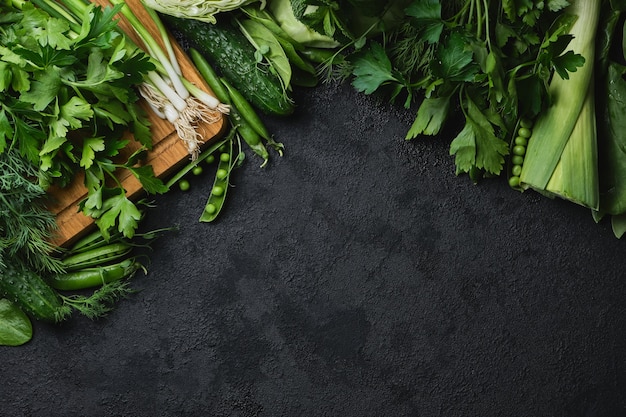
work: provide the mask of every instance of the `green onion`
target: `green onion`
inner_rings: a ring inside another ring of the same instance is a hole
[[[179,137],[185,144],[192,159],[197,158],[203,138],[198,129],[199,123],[213,123],[229,112],[229,107],[195,85],[183,76],[168,34],[157,13],[147,8],[146,10],[158,29],[164,48],[162,48],[146,27],[135,15],[124,0],[109,0],[113,7],[119,8],[120,12],[129,22],[143,44],[143,48],[157,69],[148,73],[138,88],[142,96],[156,115],[170,122],[174,127]],[[56,16],[64,18],[74,25],[80,24],[78,16],[86,16],[93,5],[83,0],[65,0],[58,2],[51,0],[32,0],[35,5],[55,12]],[[124,34],[128,52],[139,48],[130,38]]]

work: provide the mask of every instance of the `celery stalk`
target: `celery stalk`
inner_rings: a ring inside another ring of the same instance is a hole
[[[585,59],[584,65],[575,72],[571,73],[569,81],[556,76],[552,80],[548,90],[553,100],[551,106],[537,119],[528,145],[520,178],[520,184],[525,189],[531,188],[543,193],[555,195],[575,201],[584,206],[597,208],[599,187],[598,183],[594,104],[591,89],[595,54],[595,37],[599,19],[601,0],[575,0],[566,11],[578,17],[570,32],[574,37],[569,46],[571,50],[582,55]]]

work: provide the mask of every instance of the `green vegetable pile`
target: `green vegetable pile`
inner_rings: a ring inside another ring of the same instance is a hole
[[[610,216],[615,236],[621,237],[626,230],[626,194],[623,122],[625,45],[623,37],[626,2],[617,0],[488,1],[474,0],[439,1],[433,0],[281,0],[268,5],[278,16],[289,16],[283,26],[304,42],[321,45],[332,53],[316,68],[321,79],[350,82],[359,93],[379,95],[416,111],[415,120],[405,136],[407,140],[440,134],[448,122],[457,125],[459,115],[463,123],[450,143],[450,155],[454,157],[456,175],[467,174],[474,183],[489,177],[504,177],[512,188],[519,191],[532,189],[546,196],[563,198],[590,209],[595,221]],[[315,33],[307,38],[302,26]]]
[[[76,311],[92,319],[106,314],[116,301],[132,292],[127,279],[146,268],[135,253],[136,246],[147,247],[162,230],[142,235],[135,232],[150,205],[146,200],[131,201],[117,178],[118,170],[127,170],[139,180],[147,194],[165,193],[176,184],[184,191],[190,188],[188,176],[213,174],[212,187],[198,221],[213,222],[222,211],[231,183],[231,174],[251,152],[263,168],[270,163],[273,152],[282,157],[285,148],[264,126],[263,115],[285,117],[295,112],[294,87],[314,87],[323,82],[348,82],[360,93],[382,97],[416,112],[414,122],[407,128],[406,141],[440,134],[449,122],[458,129],[448,148],[458,175],[466,175],[476,183],[485,178],[504,178],[514,191],[534,190],[547,196],[564,198],[590,209],[595,222],[609,216],[617,238],[626,231],[626,123],[622,117],[626,104],[625,1],[613,0],[449,0],[306,0],[150,2],[146,8],[161,33],[162,48],[122,0],[111,0],[112,7],[103,8],[82,0],[5,0],[0,7],[0,280],[0,344],[21,345],[32,338],[31,319],[59,323]],[[54,217],[46,208],[49,187],[65,187],[81,177],[89,193],[77,208],[95,219],[98,230],[66,249],[49,244],[56,226]],[[158,116],[171,122],[187,146],[191,161],[168,179],[155,178],[153,168],[141,160],[152,145],[149,122],[138,103],[143,98]],[[190,58],[215,95],[208,95],[180,75],[166,29],[185,41]],[[195,129],[198,122],[228,113],[228,130],[223,136],[204,146]],[[137,46],[118,28],[114,15],[126,16],[143,44]],[[130,139],[137,142],[140,149],[122,158]]]

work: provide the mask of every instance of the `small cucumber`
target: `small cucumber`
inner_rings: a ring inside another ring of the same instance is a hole
[[[69,307],[64,305],[62,300],[53,288],[45,282],[43,278],[33,271],[28,269],[21,264],[13,265],[7,262],[7,266],[0,277],[0,293],[9,300],[16,303],[24,312],[31,315],[36,319],[51,322],[60,322],[72,311]]]
[[[255,55],[256,49],[248,40],[238,27],[236,27],[225,17],[214,24],[191,19],[184,19],[164,15],[163,20],[171,29],[182,34],[189,45],[200,53],[217,72],[239,90],[242,95],[256,108],[264,114],[283,116],[292,114],[294,110],[294,103],[288,90],[283,86],[279,77],[261,64],[257,62]]]

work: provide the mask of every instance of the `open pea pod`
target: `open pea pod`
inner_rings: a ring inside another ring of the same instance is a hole
[[[283,88],[288,89],[291,84],[292,71],[290,61],[285,52],[283,46],[271,30],[259,22],[251,19],[244,19],[239,22],[244,34],[262,56],[256,59],[265,59],[269,62],[271,71],[275,71],[278,76],[282,80]]]

